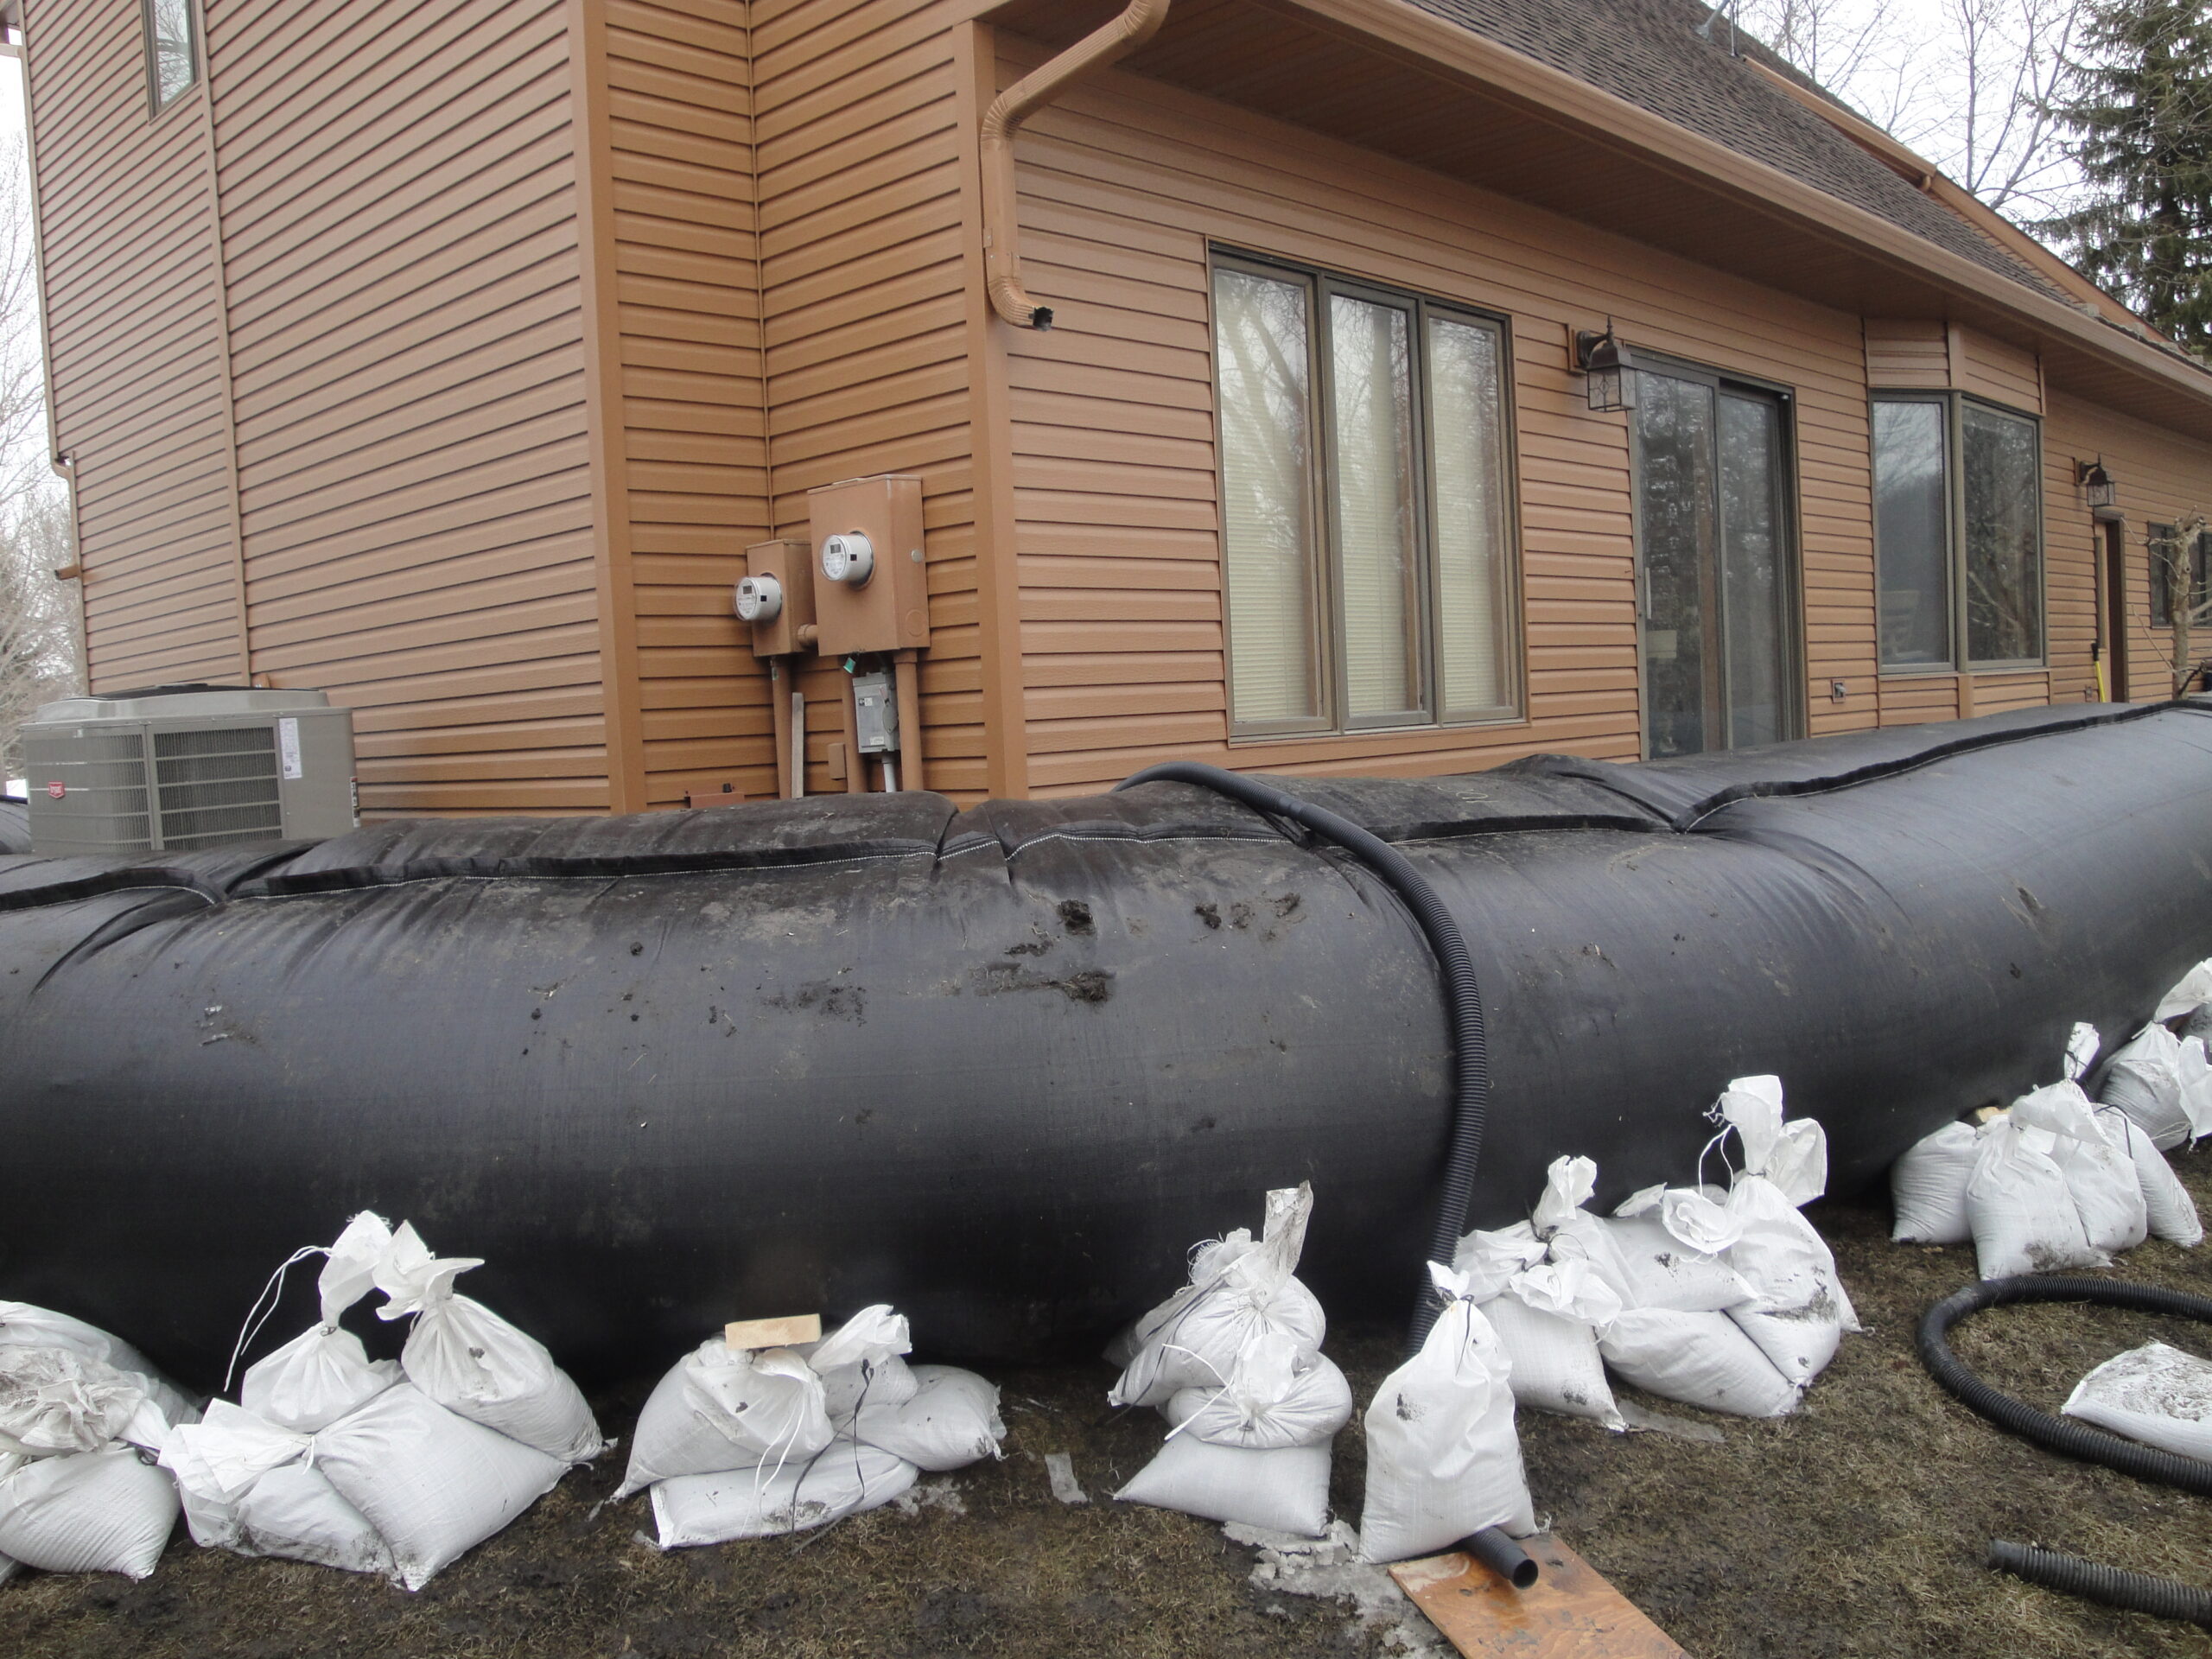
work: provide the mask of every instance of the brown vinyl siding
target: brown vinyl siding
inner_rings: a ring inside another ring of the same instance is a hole
[[[986,792],[962,216],[961,149],[950,7],[917,7],[894,0],[759,0],[752,6],[763,340],[769,406],[768,444],[777,534],[807,537],[810,488],[879,471],[918,474],[922,480],[932,641],[921,669],[925,777],[931,787],[972,801]],[[816,661],[801,677],[809,702],[809,791],[840,788],[827,771],[829,745],[841,737],[842,676],[834,663]]]
[[[75,461],[87,658],[93,689],[114,690],[158,681],[236,680],[241,668],[232,479],[211,225],[213,201],[206,156],[204,86],[181,94],[158,120],[150,119],[137,0],[29,0],[25,17],[39,163],[37,188],[57,447]]]
[[[1032,296],[1058,308],[1053,330],[1009,339],[1032,782],[1039,793],[1091,789],[1163,754],[1306,772],[1417,772],[1465,769],[1550,747],[1629,758],[1640,743],[1627,431],[1622,416],[1592,416],[1567,361],[1567,330],[1614,317],[1632,343],[1794,390],[1806,650],[1811,730],[1845,730],[1876,721],[1865,353],[1859,321],[1615,239],[1539,210],[1159,85],[1115,75],[1079,89],[1034,120],[1020,144],[1025,262]],[[1209,244],[1252,250],[1509,315],[1513,336],[1529,719],[1495,726],[1432,728],[1314,739],[1229,741],[1222,650],[1207,280]],[[1009,81],[1034,59],[1010,41],[1000,79]],[[1844,705],[1827,701],[1827,682],[1840,677],[1852,689]]]
[[[615,293],[620,354],[617,400],[631,548],[646,806],[682,806],[689,790],[718,791],[727,783],[753,799],[775,794],[776,775],[766,676],[731,607],[732,588],[743,572],[742,549],[770,534],[754,217],[748,49],[741,0],[609,0],[605,8]]]
[[[238,426],[238,460],[254,669],[282,684],[316,685],[356,709],[364,810],[378,814],[601,810],[609,804],[594,592],[566,18],[558,0],[493,1],[397,13],[351,0],[322,8],[212,4],[207,26]]]

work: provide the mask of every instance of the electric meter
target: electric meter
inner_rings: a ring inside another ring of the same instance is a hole
[[[821,571],[827,580],[858,588],[868,582],[873,571],[874,557],[872,544],[866,535],[855,531],[831,535],[822,543]]]
[[[773,575],[747,576],[735,586],[734,608],[737,617],[748,624],[763,624],[772,622],[781,612],[783,606],[782,586]]]

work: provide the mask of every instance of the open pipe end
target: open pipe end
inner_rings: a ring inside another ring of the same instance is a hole
[[[1032,309],[1031,326],[1040,332],[1048,330],[1053,326],[1054,312],[1050,307],[1036,306]]]
[[[1464,1545],[1470,1554],[1508,1581],[1515,1589],[1525,1591],[1535,1586],[1540,1575],[1539,1565],[1501,1528],[1492,1527],[1471,1535]]]

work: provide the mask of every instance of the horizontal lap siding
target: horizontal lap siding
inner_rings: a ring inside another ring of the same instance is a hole
[[[609,802],[593,549],[566,19],[559,0],[486,0],[397,12],[358,0],[297,10],[220,2],[208,6],[254,666],[281,685],[321,688],[355,709],[363,808],[371,815],[594,811]]]
[[[36,127],[41,247],[46,284],[57,444],[75,462],[87,658],[93,690],[108,692],[162,681],[236,681],[240,665],[232,489],[224,410],[201,88],[193,88],[157,118],[149,116],[138,0],[31,0],[25,16]]]
[[[921,661],[922,744],[928,786],[969,803],[986,792],[963,289],[952,8],[887,0],[756,0],[752,11],[763,347],[774,533],[805,539],[810,525],[807,491],[845,478],[887,472],[921,477],[932,645]],[[833,663],[812,660],[799,682],[808,702],[810,791],[843,788],[828,776],[829,746],[842,735],[842,677]]]
[[[649,807],[683,806],[689,791],[718,791],[727,784],[752,799],[774,796],[777,779],[766,676],[730,602],[746,547],[769,535],[745,9],[740,0],[610,0],[607,8],[615,274],[621,358],[619,412],[625,454]]]
[[[1806,304],[1397,163],[1154,84],[1118,75],[1077,90],[1032,121],[1019,145],[1026,285],[1057,314],[1052,332],[1009,336],[1031,779],[1039,793],[1087,791],[1166,755],[1311,772],[1420,773],[1462,770],[1548,748],[1632,758],[1639,743],[1630,477],[1624,418],[1592,414],[1567,360],[1567,330],[1614,318],[1630,341],[1794,391],[1812,729],[1845,730],[1877,721],[1864,344],[1858,319]],[[1225,696],[1206,268],[1209,241],[1261,251],[1506,315],[1513,334],[1529,719],[1510,724],[1231,744]],[[1003,86],[1034,60],[1010,42],[1000,68]],[[1847,682],[1844,703],[1826,696],[1835,678]]]
[[[2101,558],[2102,542],[2090,539],[2088,513],[2073,473],[2075,461],[2101,458],[2116,484],[2118,507],[2125,515],[2126,589],[2120,607],[2126,632],[2128,684],[2112,688],[2115,696],[2139,700],[2160,700],[2171,693],[2171,631],[2151,627],[2148,524],[2180,523],[2196,512],[2212,518],[2212,446],[2190,441],[2105,407],[2054,392],[2044,427],[2048,522],[2054,585],[2060,581],[2063,550],[2075,550],[2072,559]],[[2085,640],[2076,660],[2056,676],[2054,695],[2061,701],[2079,697],[2089,681]],[[2201,660],[2212,652],[2212,630],[2200,628],[2193,634],[2191,655]],[[2052,623],[2055,641],[2060,627],[2056,613]]]

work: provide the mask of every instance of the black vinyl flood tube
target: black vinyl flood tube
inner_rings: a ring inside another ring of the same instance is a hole
[[[1458,924],[1429,883],[1402,853],[1368,830],[1325,808],[1299,798],[1255,778],[1198,762],[1167,762],[1139,771],[1116,786],[1116,793],[1149,782],[1182,782],[1213,790],[1264,814],[1294,822],[1348,850],[1372,870],[1404,901],[1432,949],[1442,975],[1455,1055],[1455,1084],[1452,1127],[1441,1194],[1428,1252],[1428,1260],[1449,1267],[1465,1228],[1488,1113],[1489,1067],[1483,1010],[1472,961]],[[1441,1305],[1425,1274],[1415,1300],[1408,1351],[1418,1351],[1437,1318]]]
[[[1981,1382],[1949,1349],[1948,1330],[1970,1314],[1998,1306],[2038,1303],[2086,1303],[2212,1323],[2212,1299],[2152,1286],[2078,1276],[2028,1274],[1983,1281],[1959,1291],[1932,1306],[1918,1325],[1917,1343],[1923,1363],[1939,1383],[1971,1409],[2007,1431],[2060,1454],[2202,1495],[2212,1496],[2212,1463],[2151,1447],[2032,1408]],[[1993,1539],[1987,1565],[2036,1583],[2132,1611],[2212,1625],[2212,1593],[2174,1581],[2097,1564],[2058,1553]]]

